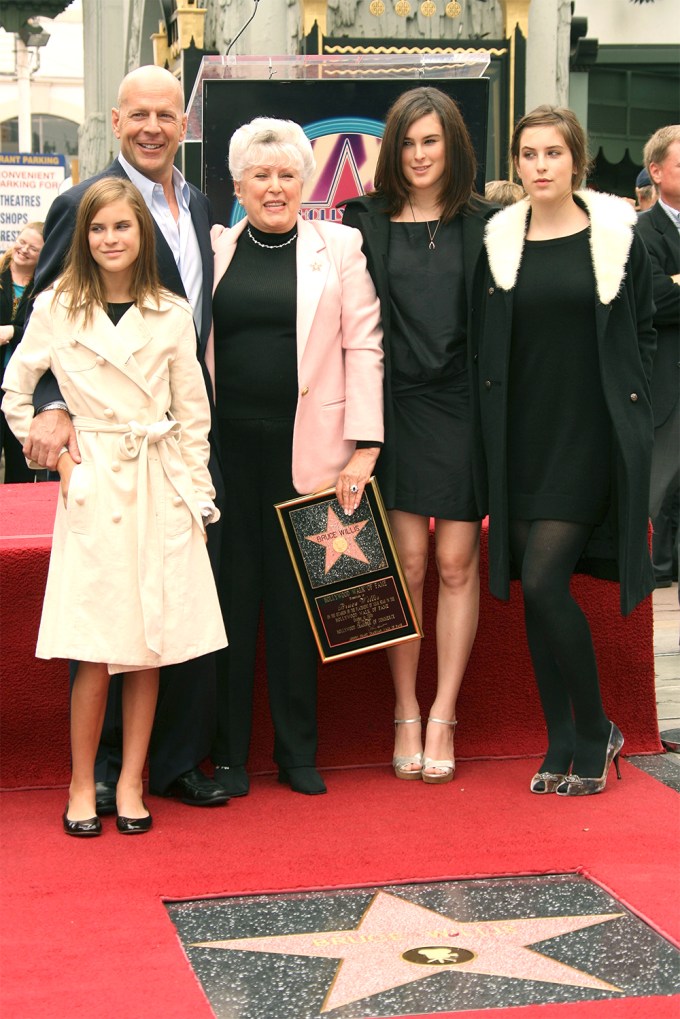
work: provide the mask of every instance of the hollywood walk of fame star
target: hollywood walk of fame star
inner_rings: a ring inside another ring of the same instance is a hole
[[[306,539],[326,547],[325,573],[327,574],[341,556],[346,555],[368,564],[369,560],[356,542],[356,538],[366,525],[368,520],[353,522],[349,524],[342,524],[330,505],[328,511],[326,530],[315,535],[308,535]]]
[[[587,973],[543,955],[532,946],[544,940],[613,920],[623,913],[531,918],[464,923],[379,890],[374,896],[357,927],[349,930],[320,931],[298,934],[200,942],[194,947],[339,959],[340,963],[320,1011],[325,1012],[364,998],[432,976],[451,966],[459,973],[473,973],[581,987],[620,993],[618,988]]]

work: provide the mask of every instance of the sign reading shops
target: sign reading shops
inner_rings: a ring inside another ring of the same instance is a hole
[[[66,176],[66,161],[63,155],[40,154],[0,153],[0,252],[6,251],[14,242],[27,223],[43,221]]]

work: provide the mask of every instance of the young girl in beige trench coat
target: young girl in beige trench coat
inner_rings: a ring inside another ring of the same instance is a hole
[[[226,646],[226,638],[205,543],[205,525],[218,518],[208,466],[209,403],[197,358],[193,319],[187,302],[160,289],[156,273],[153,220],[139,192],[126,180],[106,177],[89,188],[80,205],[72,247],[63,277],[53,289],[38,296],[29,326],[5,373],[3,410],[19,441],[25,441],[33,414],[32,395],[38,380],[49,368],[55,375],[74,422],[83,462],[76,465],[65,448],[58,461],[63,498],[58,500],[50,565],[36,654],[40,658],[64,658],[79,661],[71,702],[72,779],[63,824],[68,835],[97,835],[102,830],[95,806],[94,760],[102,725],[110,674],[123,673],[123,764],[117,788],[118,830],[124,833],[148,831],[152,819],[142,800],[142,776],[156,703],[159,667],[191,659]]]

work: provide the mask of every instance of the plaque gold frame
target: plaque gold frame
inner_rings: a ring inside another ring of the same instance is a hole
[[[320,656],[323,664],[424,637],[416,614],[391,533],[386,512],[376,479],[372,477],[367,483],[359,506],[352,516],[345,515],[332,489],[278,503],[275,507]]]

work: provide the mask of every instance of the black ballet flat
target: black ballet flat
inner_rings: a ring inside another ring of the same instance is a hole
[[[129,818],[119,815],[116,817],[116,826],[118,831],[122,834],[136,834],[148,832],[152,826],[152,816],[149,814],[148,816],[139,818]]]
[[[316,769],[310,766],[299,766],[301,767],[279,768],[278,781],[283,784],[288,784],[293,791],[307,795],[317,795],[326,793],[327,789],[321,777]]]
[[[67,815],[68,806],[63,815],[63,825],[65,833],[72,836],[81,837],[90,837],[102,835],[102,827],[100,819],[96,816],[86,820],[70,820]]]

